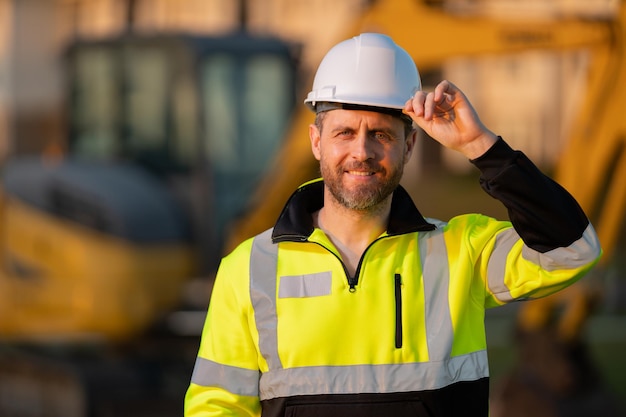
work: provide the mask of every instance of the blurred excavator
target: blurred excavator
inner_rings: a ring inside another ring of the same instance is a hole
[[[0,202],[1,257],[0,288],[0,416],[177,416],[197,349],[197,334],[208,299],[207,285],[193,285],[193,278],[210,277],[219,263],[226,225],[242,212],[258,180],[277,149],[295,104],[298,47],[275,38],[252,36],[244,31],[217,37],[174,35],[124,35],[114,39],[78,41],[69,47],[65,59],[68,84],[68,142],[65,151],[53,144],[40,155],[12,156],[3,168]]]
[[[177,416],[197,348],[197,323],[188,311],[195,295],[197,310],[206,309],[207,291],[192,278],[205,277],[208,282],[222,255],[244,239],[271,226],[292,190],[318,172],[305,135],[312,116],[302,105],[296,106],[296,63],[292,48],[279,41],[240,34],[218,38],[124,36],[117,39],[76,43],[67,53],[69,137],[66,150],[51,149],[39,157],[14,157],[4,166],[0,211],[2,267],[0,281],[0,416]],[[446,11],[438,1],[378,0],[357,18],[345,37],[368,31],[386,32],[411,53],[422,72],[439,67],[447,58],[540,49],[557,51],[583,49],[590,51],[587,95],[555,175],[581,202],[597,229],[605,250],[604,265],[610,260],[624,226],[626,206],[626,117],[626,68],[624,62],[626,2],[622,2],[615,17],[598,19],[562,16],[534,21],[461,16]],[[561,299],[550,298],[520,309],[519,326],[525,333],[547,329],[557,305],[566,307],[558,322],[558,340],[577,340],[598,294],[593,289],[578,285]]]

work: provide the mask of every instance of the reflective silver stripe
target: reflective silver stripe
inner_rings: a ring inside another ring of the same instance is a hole
[[[331,294],[332,282],[332,271],[327,271],[325,272],[294,276],[282,276],[280,279],[278,298],[296,298],[322,296]]]
[[[504,281],[506,272],[507,262],[507,257],[515,244],[520,240],[520,236],[512,227],[499,233],[496,237],[495,246],[488,263],[487,278],[489,288],[499,301],[504,302],[509,302],[514,300],[509,290]]]
[[[590,223],[583,233],[582,237],[567,247],[559,248],[543,253],[534,250],[525,245],[521,248],[523,258],[549,272],[561,269],[576,269],[591,263],[600,255],[600,245],[596,233]],[[514,299],[504,281],[507,267],[507,257],[515,244],[521,239],[515,230],[511,228],[499,233],[496,238],[496,244],[488,264],[488,286],[500,302],[510,302]]]
[[[444,238],[443,231],[440,229],[433,232],[418,234],[418,240],[423,278],[427,342],[430,361],[445,361],[450,356],[454,335],[449,303],[449,292],[450,274],[448,256]]]
[[[562,269],[572,269],[584,266],[596,259],[600,254],[600,243],[593,227],[590,223],[583,233],[582,237],[567,247],[563,248],[557,248],[547,252],[541,253],[525,246],[522,251],[524,259],[541,266],[543,270],[552,271]]]
[[[249,271],[250,277],[250,294],[257,328],[259,335],[259,349],[266,361],[270,370],[283,368],[278,353],[278,343],[276,305],[277,267],[278,244],[271,243],[271,229],[254,238],[251,250]]]
[[[258,381],[259,379],[259,371],[235,367],[221,364],[199,357],[197,357],[191,380],[191,382],[198,385],[210,387],[220,387],[236,395],[253,396],[259,396],[259,391]]]
[[[487,355],[486,351],[479,351],[466,355],[450,358],[443,362],[433,362],[398,364],[305,367],[276,370],[262,374],[260,386],[260,400],[266,400],[273,398],[300,395],[374,393],[405,392],[438,389],[460,381],[471,381],[489,376]]]

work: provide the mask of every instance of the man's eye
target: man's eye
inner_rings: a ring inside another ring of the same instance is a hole
[[[375,138],[380,141],[386,141],[390,140],[390,136],[388,134],[381,132],[376,132],[374,135]]]

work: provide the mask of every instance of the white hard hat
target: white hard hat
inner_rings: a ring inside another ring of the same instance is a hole
[[[420,77],[414,61],[406,51],[395,44],[389,36],[375,33],[364,33],[336,45],[326,54],[319,66],[314,79],[312,91],[308,95],[304,102],[312,111],[321,111],[330,107],[319,108],[317,103],[332,103],[343,104],[401,110],[408,99],[421,89]]]

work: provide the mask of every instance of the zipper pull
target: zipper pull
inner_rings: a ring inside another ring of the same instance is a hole
[[[350,277],[349,279],[348,277],[349,291],[351,293],[357,292],[355,287],[358,282],[358,278],[354,278]]]

